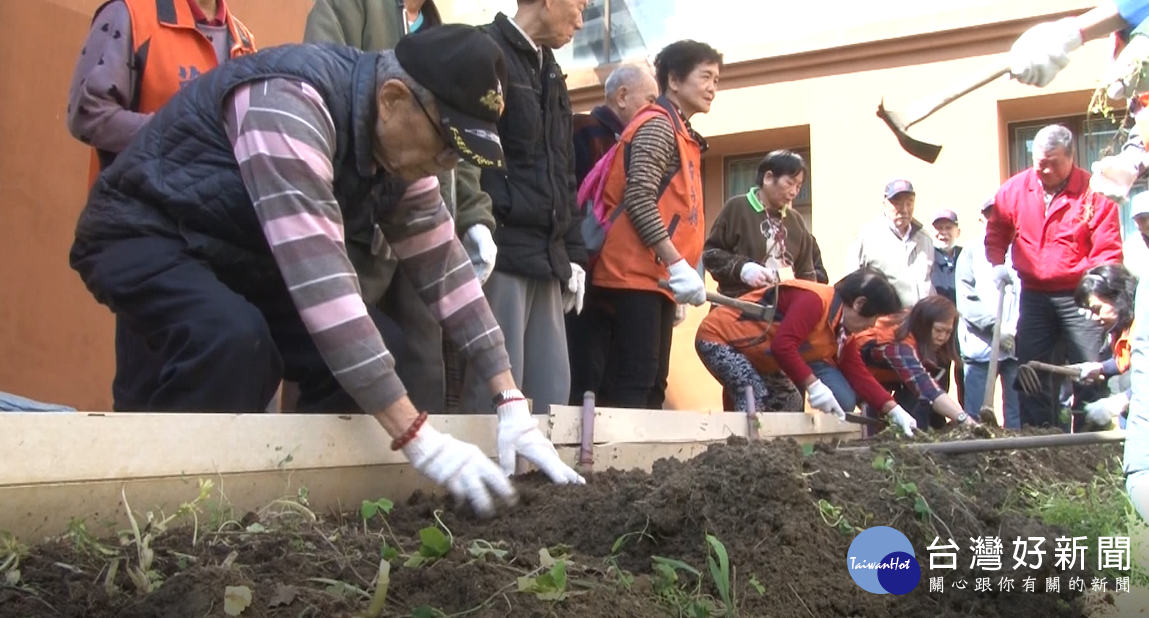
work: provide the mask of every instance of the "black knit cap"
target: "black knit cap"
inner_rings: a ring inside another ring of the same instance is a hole
[[[403,69],[418,83],[429,90],[434,96],[449,143],[464,160],[482,168],[505,169],[504,157],[497,126],[504,107],[503,85],[507,79],[505,58],[500,47],[490,36],[473,26],[458,24],[447,24],[420,30],[400,39],[394,50],[396,58]]]

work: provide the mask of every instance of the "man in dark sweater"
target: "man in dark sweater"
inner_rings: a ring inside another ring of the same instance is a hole
[[[658,86],[650,67],[639,64],[625,64],[616,68],[605,80],[605,102],[586,114],[575,114],[573,124],[576,180],[580,185],[594,166],[616,142],[637,111],[657,98]],[[580,405],[586,391],[598,392],[605,366],[610,334],[609,305],[588,281],[583,312],[568,312],[565,316],[571,379],[570,405]]]
[[[570,43],[581,24],[586,0],[518,0],[514,17],[499,12],[492,23],[481,27],[504,51],[509,83],[497,132],[506,155],[506,171],[487,169],[481,173],[481,189],[490,196],[497,226],[493,237],[498,250],[494,269],[483,288],[505,337],[513,373],[537,408],[569,402],[570,383],[564,313],[583,309],[588,254],[580,230],[574,162],[571,106],[564,75],[552,51]],[[482,379],[469,365],[465,374],[460,413],[490,413],[492,408]]]
[[[955,267],[963,247],[956,245],[961,231],[959,226],[957,214],[949,209],[940,209],[933,218],[935,254],[931,279],[937,294],[944,296],[957,306],[956,290]],[[941,388],[948,391],[951,372],[955,379],[959,404],[964,406],[964,369],[959,358],[949,367],[945,367],[947,373],[938,381]]]

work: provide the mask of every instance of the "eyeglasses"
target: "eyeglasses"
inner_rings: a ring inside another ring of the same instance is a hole
[[[435,163],[445,167],[449,167],[457,163],[460,158],[458,154],[451,146],[452,141],[441,123],[436,121],[430,114],[420,99],[412,93],[413,98],[444,144],[444,150],[435,156]]]

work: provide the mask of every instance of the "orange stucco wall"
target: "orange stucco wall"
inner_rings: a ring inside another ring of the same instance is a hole
[[[841,274],[845,248],[857,227],[879,213],[881,188],[889,177],[904,176],[916,183],[920,215],[948,206],[972,224],[977,205],[1002,180],[1005,167],[1004,122],[1067,112],[1082,113],[1105,58],[1106,43],[1092,43],[1076,54],[1072,65],[1046,90],[1029,89],[1002,80],[959,101],[912,129],[917,137],[946,145],[939,161],[931,166],[902,153],[892,135],[873,114],[881,97],[895,107],[944,87],[951,81],[1001,59],[1010,42],[1028,23],[1011,21],[1089,6],[1070,0],[1015,1],[981,11],[965,10],[789,40],[786,44],[731,49],[723,87],[711,113],[693,123],[714,145],[705,162],[707,212],[712,219],[722,202],[722,156],[807,144],[812,150],[814,210],[813,223],[833,279]],[[0,70],[0,90],[4,95],[0,124],[5,143],[0,152],[0,205],[6,221],[0,228],[0,280],[5,285],[0,310],[0,390],[88,409],[109,409],[112,371],[112,315],[90,297],[66,261],[72,230],[83,201],[88,151],[67,133],[64,118],[68,82],[94,9],[102,0],[16,0],[0,2],[0,18],[9,28],[0,50],[9,61]],[[705,310],[698,308],[676,332],[669,404],[682,409],[713,409],[719,406],[718,388],[695,358],[692,335]],[[232,6],[264,47],[300,39],[310,0],[232,0]],[[571,73],[572,95],[583,110],[595,103],[606,69]],[[865,47],[833,53],[836,44]],[[950,31],[967,24],[970,35]]]

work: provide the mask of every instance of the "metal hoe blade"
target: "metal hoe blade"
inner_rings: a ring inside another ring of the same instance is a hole
[[[900,113],[892,110],[887,110],[884,106],[884,98],[879,105],[877,116],[882,119],[894,134],[902,148],[908,153],[922,160],[932,164],[937,160],[942,147],[915,139],[906,132],[908,128]]]

